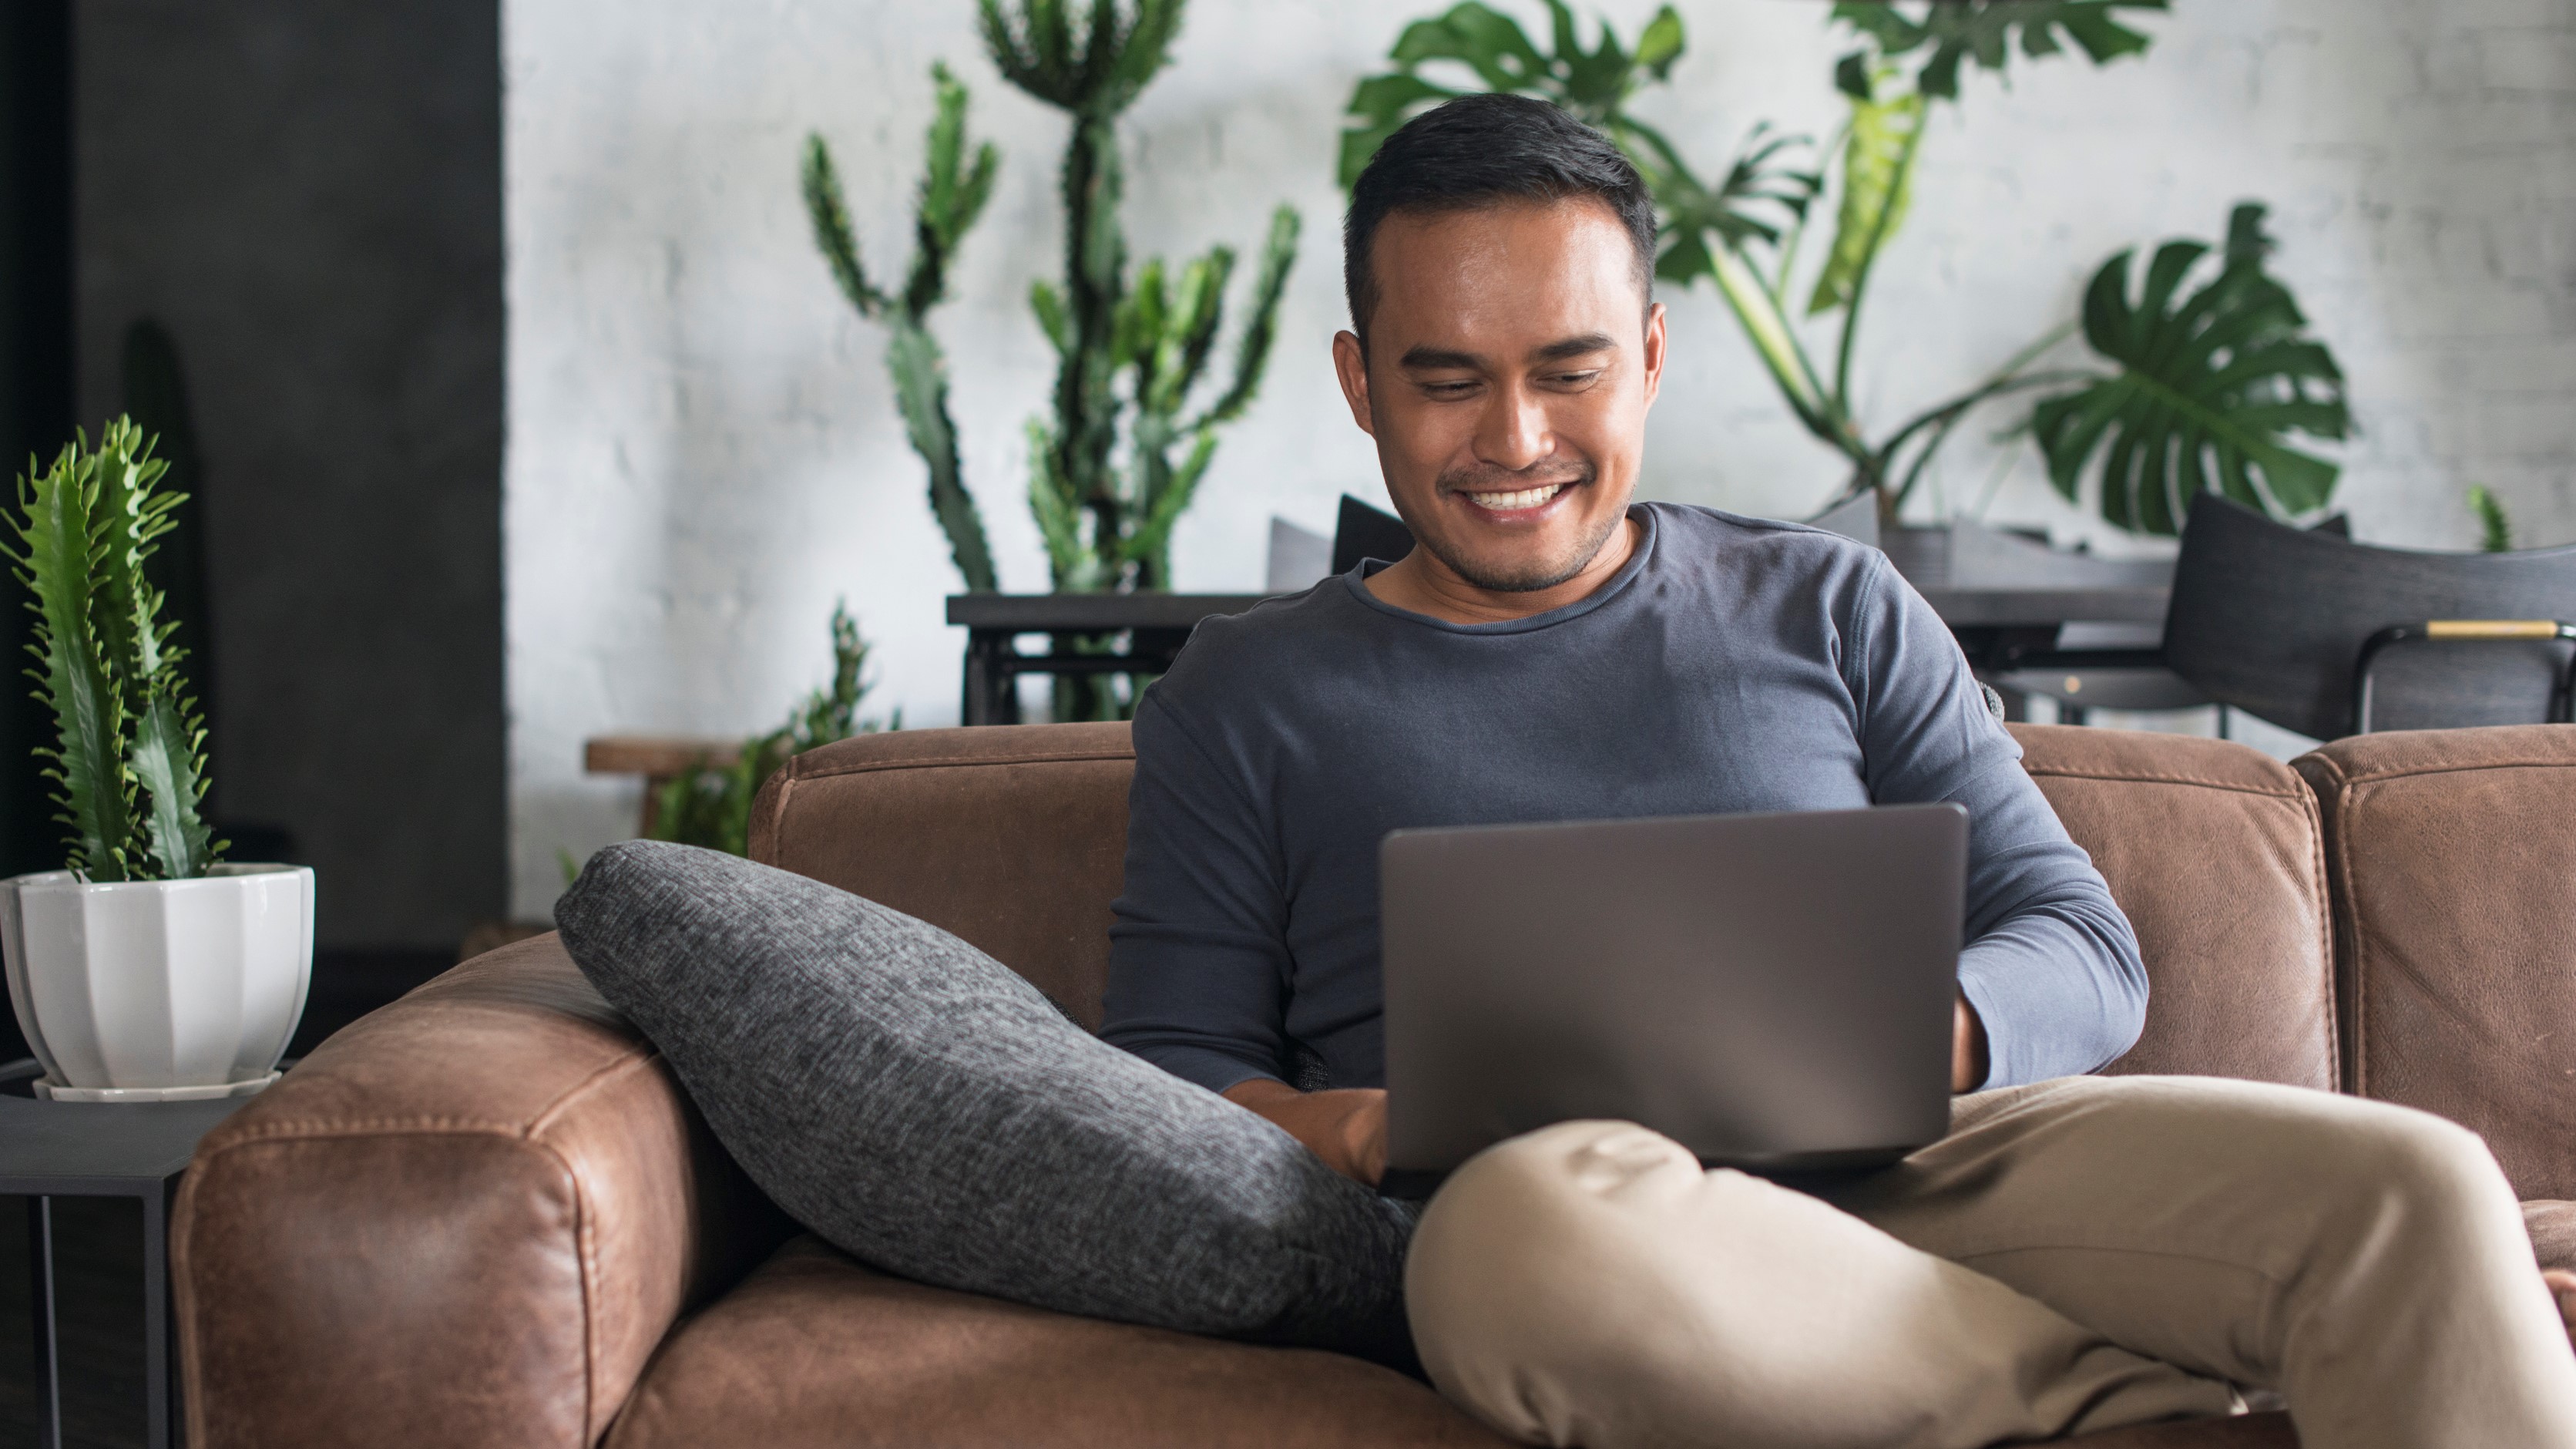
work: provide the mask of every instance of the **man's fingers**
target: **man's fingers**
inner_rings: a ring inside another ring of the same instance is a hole
[[[2544,1282],[2550,1289],[2556,1301],[2563,1320],[2576,1330],[2576,1272],[2560,1269],[2546,1269],[2542,1274]]]

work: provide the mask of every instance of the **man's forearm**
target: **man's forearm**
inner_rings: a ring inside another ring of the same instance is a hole
[[[1279,1126],[1338,1172],[1373,1187],[1382,1178],[1385,1158],[1384,1091],[1373,1089],[1350,1089],[1305,1093],[1272,1078],[1250,1078],[1226,1090],[1222,1095]]]

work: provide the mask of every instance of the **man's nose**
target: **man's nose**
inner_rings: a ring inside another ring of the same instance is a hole
[[[1511,471],[1525,470],[1551,455],[1554,443],[1545,410],[1536,395],[1526,387],[1497,387],[1481,420],[1475,443],[1479,462]]]

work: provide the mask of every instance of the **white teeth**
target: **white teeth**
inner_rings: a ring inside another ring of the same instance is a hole
[[[1509,492],[1471,492],[1463,495],[1478,506],[1495,511],[1510,511],[1538,506],[1551,499],[1567,485],[1556,484]]]

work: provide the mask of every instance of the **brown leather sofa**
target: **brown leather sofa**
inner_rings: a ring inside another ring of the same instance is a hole
[[[174,1260],[190,1442],[199,1446],[874,1446],[1351,1446],[1499,1443],[1417,1382],[1322,1352],[1260,1348],[1053,1314],[891,1279],[796,1233],[716,1147],[653,1050],[589,989],[550,936],[482,955],[340,1033],[204,1141],[176,1206]],[[2576,1176],[2576,938],[2567,901],[2576,873],[2576,725],[2371,736],[2331,745],[2289,767],[2227,742],[2081,729],[2018,727],[2034,775],[2135,920],[2155,986],[2146,1036],[2112,1072],[2204,1072],[2364,1093],[2444,1113],[2484,1133],[2522,1193],[2544,1258],[2576,1256]],[[1080,1020],[1097,1021],[1131,761],[1123,725],[1070,725],[908,732],[855,739],[798,758],[762,797],[753,853],[944,925],[1018,968]],[[2090,1436],[2093,1449],[2295,1445],[2280,1414]]]

